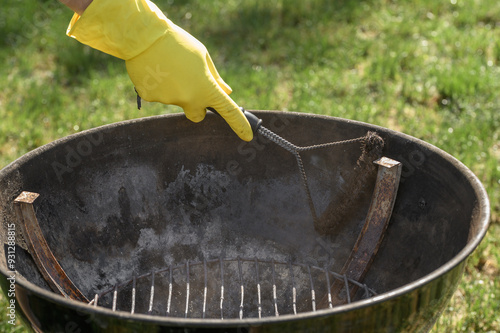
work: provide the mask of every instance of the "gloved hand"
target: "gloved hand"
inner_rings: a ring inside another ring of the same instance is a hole
[[[128,73],[140,97],[148,101],[177,105],[183,108],[187,118],[195,122],[203,121],[207,107],[212,107],[221,115],[240,138],[246,141],[252,140],[253,134],[250,125],[236,103],[228,96],[232,90],[220,77],[205,46],[188,33],[170,21],[155,4],[147,0],[93,0],[81,16],[75,13],[68,27],[67,35],[75,38],[81,42],[104,52],[125,60]]]

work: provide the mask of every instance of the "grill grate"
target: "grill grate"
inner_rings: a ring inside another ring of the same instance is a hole
[[[117,311],[172,317],[228,319],[261,318],[314,311],[318,310],[318,298],[327,295],[329,308],[333,308],[335,304],[352,302],[349,290],[354,288],[359,289],[359,298],[368,298],[376,295],[375,291],[363,284],[328,269],[306,264],[251,258],[243,258],[227,259],[219,258],[197,262],[188,261],[179,265],[174,265],[142,275],[134,276],[128,280],[117,284],[97,294],[89,303],[94,306],[102,306]],[[335,280],[340,281],[345,288],[335,293],[331,292],[331,282]]]

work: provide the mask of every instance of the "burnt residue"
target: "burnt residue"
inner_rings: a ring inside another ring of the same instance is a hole
[[[131,210],[131,203],[126,188],[121,187],[118,192],[117,198],[119,210],[118,214],[109,215],[102,224],[89,223],[75,224],[71,225],[70,230],[72,237],[70,244],[70,249],[75,258],[85,262],[93,262],[96,258],[95,253],[95,249],[106,249],[106,253],[112,256],[117,254],[121,250],[126,247],[135,248],[140,237],[141,228],[146,227],[152,227],[149,223],[134,215]]]

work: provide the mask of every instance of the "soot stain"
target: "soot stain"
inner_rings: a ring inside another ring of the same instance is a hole
[[[80,225],[71,225],[70,231],[72,239],[70,250],[76,259],[83,261],[93,263],[97,252],[103,252],[112,255],[122,248],[127,245],[134,247],[136,246],[140,237],[141,219],[132,217],[130,199],[125,188],[122,187],[118,193],[119,215],[111,215],[106,218],[104,226],[101,228],[94,224]]]

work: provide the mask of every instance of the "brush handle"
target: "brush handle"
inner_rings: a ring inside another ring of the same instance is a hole
[[[247,111],[242,107],[240,107],[240,109],[243,113],[247,119],[251,127],[254,134],[257,134],[258,129],[259,129],[262,124],[262,119],[259,118],[252,113],[248,111]],[[210,107],[207,108],[207,109],[221,117],[222,117],[214,108]]]

